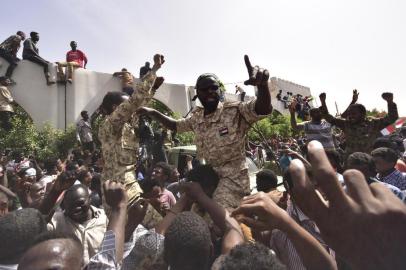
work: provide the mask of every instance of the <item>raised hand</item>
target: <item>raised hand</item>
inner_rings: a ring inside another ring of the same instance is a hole
[[[388,92],[384,92],[383,94],[382,92],[382,97],[385,101],[389,102],[393,102],[393,93]]]
[[[130,221],[135,224],[138,224],[142,222],[146,214],[148,208],[148,204],[146,200],[142,199],[139,199],[139,200],[131,205],[128,209],[128,222],[130,222]]]
[[[325,94],[324,92],[320,94],[319,97],[321,102],[324,103],[326,100],[326,92]]]
[[[331,166],[321,144],[315,140],[308,144],[308,153],[312,168],[312,177],[309,178],[301,161],[297,160],[292,160],[289,171],[293,184],[292,195],[300,207],[309,217],[315,221],[321,232],[323,239],[339,254],[357,269],[404,269],[406,253],[404,246],[406,239],[406,207],[403,202],[394,196],[386,187],[379,183],[368,185],[363,175],[358,170],[349,170],[344,173],[344,178],[347,188],[347,193],[344,192],[337,178],[336,173]],[[315,186],[324,194],[323,198]]]
[[[58,176],[53,185],[52,189],[58,192],[63,192],[63,191],[68,189],[73,185],[77,178],[74,172],[72,171],[66,171],[64,172],[63,172]]]
[[[202,196],[205,196],[205,193],[200,184],[196,182],[184,182],[186,183],[181,183],[179,189],[183,192],[191,199],[194,201],[198,201]]]
[[[355,104],[358,100],[359,93],[356,88],[355,90],[354,88],[353,92],[352,103]]]
[[[105,198],[107,204],[112,208],[126,207],[127,205],[127,194],[124,188],[123,184],[122,184],[118,182],[107,180],[103,185],[104,194]]]
[[[282,209],[272,200],[270,196],[262,192],[258,193],[244,198],[241,204],[237,209],[233,211],[231,215],[241,222],[256,230],[262,231],[267,230],[279,229],[283,227],[283,226],[290,218],[287,213]]]
[[[156,71],[161,68],[161,66],[165,63],[164,56],[160,54],[155,54],[153,58],[154,62],[154,64],[152,68],[155,72]]]
[[[247,68],[249,79],[244,82],[245,85],[260,86],[262,86],[267,85],[269,78],[269,74],[268,70],[261,68],[258,66],[252,66],[250,61],[248,55],[245,55],[244,58],[245,64]]]
[[[164,78],[162,77],[157,77],[155,80],[153,87],[152,85],[152,90],[154,90],[154,91],[158,89],[163,83],[164,82]]]

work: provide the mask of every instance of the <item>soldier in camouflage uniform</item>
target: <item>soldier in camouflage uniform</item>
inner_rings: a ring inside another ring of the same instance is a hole
[[[195,141],[198,157],[205,159],[207,163],[213,166],[220,178],[218,186],[213,196],[216,201],[228,209],[236,208],[244,196],[250,194],[248,171],[245,160],[245,149],[244,144],[247,131],[253,123],[271,113],[272,109],[270,94],[268,86],[269,72],[256,66],[251,66],[248,56],[244,56],[250,78],[244,84],[258,86],[258,99],[248,102],[240,102],[224,103],[220,102],[219,80],[215,74],[204,74],[199,77],[196,84],[197,96],[204,107],[195,109],[188,118],[177,121],[149,108],[142,108],[138,112],[148,114],[160,122],[169,129],[179,132],[191,131],[195,132]]]
[[[106,118],[100,127],[98,136],[102,146],[102,152],[104,164],[101,181],[111,180],[123,183],[128,195],[128,204],[130,205],[137,200],[142,192],[135,175],[136,164],[139,144],[139,139],[137,135],[138,117],[135,113],[139,107],[147,104],[153,96],[155,91],[163,82],[163,77],[156,77],[156,72],[164,62],[162,55],[154,55],[154,68],[142,78],[141,82],[137,84],[134,92],[129,98],[125,93],[119,92],[110,92],[106,94],[101,105],[101,109]]]
[[[343,130],[346,142],[345,153],[346,157],[355,152],[361,152],[370,153],[375,140],[379,136],[382,129],[396,121],[398,118],[398,113],[397,106],[393,101],[393,93],[383,93],[382,98],[387,102],[388,108],[388,112],[387,116],[380,118],[367,118],[366,114],[366,110],[364,106],[360,104],[352,104],[347,110],[347,119],[339,118],[334,117],[328,113],[328,110],[325,102],[327,94],[323,93],[320,96],[322,107],[323,116],[327,121]]]
[[[17,57],[17,53],[20,48],[20,43],[25,40],[25,35],[22,31],[18,31],[16,34],[11,36],[4,41],[0,44],[0,57],[4,58],[9,64],[5,76],[6,77],[10,79],[12,83],[15,83],[11,79],[12,74],[14,70],[17,65],[19,60]]]

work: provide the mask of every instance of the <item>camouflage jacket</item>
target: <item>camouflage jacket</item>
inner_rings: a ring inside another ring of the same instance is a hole
[[[344,133],[346,141],[346,147],[345,152],[347,156],[355,152],[361,152],[370,153],[372,149],[373,144],[382,129],[396,121],[398,118],[398,112],[397,107],[395,103],[391,102],[392,103],[388,103],[388,113],[386,117],[380,118],[367,118],[361,122],[355,124],[345,119],[333,117],[333,116],[329,114],[325,114],[324,117],[327,121],[336,126],[342,129]]]
[[[20,36],[18,35],[12,35],[0,44],[0,49],[1,49],[14,56],[15,57],[20,47],[20,44],[22,40]]]
[[[135,112],[138,108],[145,105],[150,101],[154,94],[152,87],[156,78],[156,74],[152,72],[143,77],[142,81],[138,83],[132,96],[117,107],[114,112],[107,116],[99,129],[98,137],[102,145],[102,151],[104,166],[102,177],[102,181],[111,180],[115,180],[121,182],[128,182],[128,177],[127,173],[131,173],[133,179],[134,170],[135,170],[138,152],[139,142],[138,134],[137,130],[138,126],[138,118]]]
[[[195,142],[197,149],[197,158],[203,159],[214,167],[221,177],[231,175],[247,168],[245,162],[245,137],[248,130],[253,123],[265,117],[257,114],[255,111],[255,100],[247,102],[227,102],[223,104],[220,102],[215,112],[204,116],[204,108],[198,108],[192,113],[190,117],[183,119],[177,121],[176,126],[177,132],[193,131],[195,134]]]

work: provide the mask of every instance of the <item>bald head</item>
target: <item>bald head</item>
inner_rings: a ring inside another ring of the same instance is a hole
[[[63,270],[67,269],[74,270],[80,270],[83,263],[83,251],[79,242],[69,238],[61,238],[59,239],[52,239],[44,241],[32,247],[24,254],[19,263],[18,269],[21,270],[35,269],[39,270],[56,269]]]
[[[77,184],[79,185],[74,185],[66,191],[62,204],[62,207],[66,216],[79,223],[82,223],[90,219],[91,219],[90,200],[89,192],[87,187],[82,184]]]

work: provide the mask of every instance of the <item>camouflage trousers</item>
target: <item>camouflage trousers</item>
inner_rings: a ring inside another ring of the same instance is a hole
[[[250,187],[248,169],[242,170],[235,169],[238,171],[236,173],[224,176],[221,176],[221,173],[219,173],[220,177],[219,183],[213,195],[213,199],[218,203],[224,207],[229,211],[231,211],[239,206],[243,197],[250,194]]]
[[[127,193],[128,201],[127,205],[130,206],[137,201],[140,197],[142,193],[142,190],[138,182],[135,177],[135,173],[133,172],[126,172],[125,175],[123,184],[125,189]],[[104,193],[103,196],[102,200],[104,209],[107,214],[110,214],[110,208],[106,203]],[[104,192],[102,187],[102,193]]]
[[[125,175],[124,187],[127,192],[128,202],[127,206],[129,207],[135,203],[141,198],[142,190],[138,182],[135,177],[135,173],[130,172]],[[143,226],[149,229],[153,228],[161,221],[163,217],[150,205],[149,205],[144,219],[142,223]],[[106,214],[109,216],[111,212],[111,208],[106,203],[105,198],[103,193],[103,206]]]

